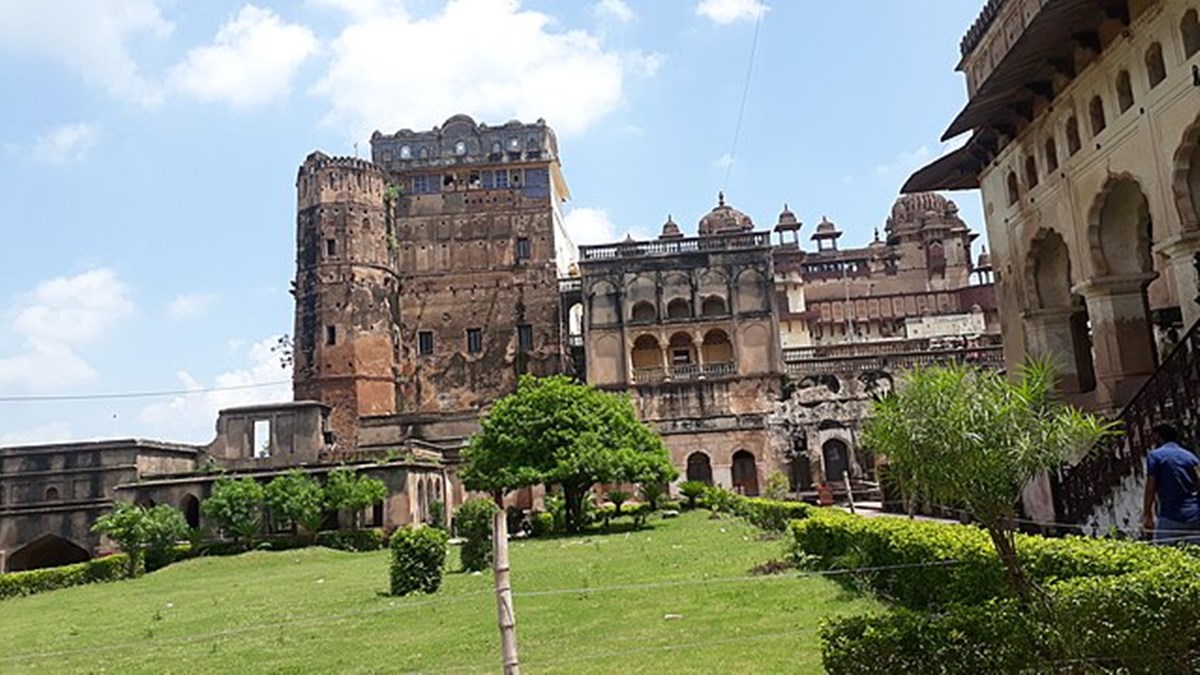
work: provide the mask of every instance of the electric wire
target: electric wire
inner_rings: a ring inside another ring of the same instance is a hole
[[[757,2],[757,13],[749,57],[738,114],[724,179],[722,189],[727,191],[736,154],[750,87],[762,20],[767,8],[762,3]]]
[[[173,390],[82,394],[18,395],[0,396],[0,403],[13,402],[78,401],[147,398],[174,396],[182,396],[215,392],[245,390],[277,386],[291,383],[290,379],[275,381],[241,385]]]

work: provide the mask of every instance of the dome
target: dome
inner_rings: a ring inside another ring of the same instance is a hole
[[[674,222],[672,217],[669,214],[668,217],[662,228],[662,231],[659,238],[664,240],[669,239],[678,239],[684,236],[677,224]]]
[[[468,115],[460,113],[452,116],[443,123],[442,128],[446,128],[456,123],[462,123],[467,124],[473,127],[477,126],[475,121]]]
[[[892,209],[892,217],[901,220],[908,220],[916,216],[929,214],[944,215],[957,214],[958,208],[954,202],[935,192],[918,193],[902,195],[895,202]]]
[[[750,231],[754,228],[751,217],[740,211],[727,205],[722,191],[718,197],[718,205],[699,221],[698,233],[702,236]]]
[[[812,236],[812,239],[835,239],[841,236],[841,232],[838,230],[836,225],[823,216],[821,221],[817,226],[815,232]]]
[[[793,212],[792,213],[785,203],[783,210],[779,215],[777,224],[774,228],[776,232],[793,231],[799,230],[801,225]]]

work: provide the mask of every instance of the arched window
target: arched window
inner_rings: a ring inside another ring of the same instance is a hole
[[[669,319],[683,319],[690,318],[692,314],[690,302],[686,299],[682,298],[675,298],[668,303],[667,312]]]
[[[757,496],[759,492],[756,460],[753,454],[745,450],[740,450],[734,453],[732,471],[733,487],[736,492],[748,496]]]
[[[733,363],[733,348],[728,336],[723,330],[714,329],[705,334],[702,349],[703,359],[706,364]]]
[[[1007,187],[1008,203],[1011,206],[1017,203],[1020,197],[1019,183],[1016,173],[1012,171],[1010,171],[1007,176]]]
[[[189,527],[197,530],[200,526],[200,500],[194,495],[189,494],[184,496],[181,505],[186,521]]]
[[[722,316],[728,314],[728,308],[724,297],[717,295],[712,295],[702,300],[702,316],[708,317],[717,316]]]
[[[1037,167],[1036,158],[1032,155],[1031,155],[1025,159],[1025,175],[1027,184],[1031,189],[1037,186],[1039,182],[1038,168]]]
[[[1119,74],[1117,80],[1117,88],[1119,111],[1123,113],[1130,109],[1134,103],[1134,97],[1130,75],[1128,71],[1122,70]]]
[[[686,477],[688,481],[696,481],[712,485],[712,474],[711,463],[708,455],[702,452],[694,452],[688,456],[687,460]]]
[[[1148,49],[1145,56],[1148,80],[1151,88],[1155,87],[1163,81],[1166,77],[1166,69],[1162,47],[1160,43],[1154,43]]]
[[[654,336],[642,335],[635,340],[631,356],[632,363],[635,370],[642,370],[663,367],[662,351],[658,341]]]
[[[1045,156],[1048,172],[1055,172],[1059,167],[1059,161],[1056,141],[1054,137],[1049,137],[1045,143]]]
[[[60,493],[57,487],[51,486],[46,489],[45,494],[45,501],[56,501],[60,499]]]
[[[674,366],[689,365],[696,362],[696,349],[691,335],[684,333],[677,333],[671,337],[669,342],[670,356],[670,363]]]
[[[824,443],[822,450],[824,466],[825,479],[827,483],[841,483],[849,470],[849,454],[847,446],[844,442],[838,439],[830,439]]]
[[[1192,9],[1184,14],[1181,24],[1181,32],[1186,58],[1190,58],[1200,51],[1200,18],[1196,9]]]
[[[633,322],[638,323],[646,323],[653,322],[656,318],[657,312],[654,305],[647,301],[639,301],[633,305],[631,316]]]
[[[1092,98],[1089,107],[1089,112],[1092,134],[1095,136],[1103,132],[1106,128],[1107,124],[1103,101],[1102,97],[1098,95]]]
[[[1068,120],[1066,126],[1066,130],[1068,150],[1068,154],[1072,156],[1078,152],[1081,148],[1081,139],[1078,121],[1075,116],[1071,116]]]

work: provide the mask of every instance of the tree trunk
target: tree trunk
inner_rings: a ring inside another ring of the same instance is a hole
[[[564,497],[564,504],[566,512],[567,528],[569,532],[579,532],[583,527],[583,501],[586,494],[586,488],[582,489],[563,485]]]
[[[501,494],[495,494],[495,501],[498,507],[493,517],[493,553],[494,583],[498,615],[498,625],[501,636],[502,656],[505,675],[520,675],[517,647],[516,622],[511,591],[507,521],[506,513],[503,507],[503,498]]]
[[[1005,568],[1010,584],[1022,600],[1031,600],[1032,590],[1031,583],[1021,567],[1016,553],[1015,540],[1011,531],[998,527],[988,527],[988,532]]]

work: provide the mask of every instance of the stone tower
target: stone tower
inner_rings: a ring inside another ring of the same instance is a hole
[[[386,205],[389,201],[386,174],[373,163],[353,158],[332,158],[317,151],[307,157],[297,176],[297,226],[295,296],[294,399],[320,401],[332,407],[330,424],[337,436],[337,449],[352,449],[357,443],[358,417],[396,413],[395,382],[399,309],[397,305],[398,282],[393,265],[394,235]]]

